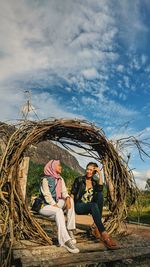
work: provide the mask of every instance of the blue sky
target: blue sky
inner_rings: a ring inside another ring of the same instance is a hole
[[[42,0],[23,0],[9,0],[0,2],[0,103],[1,109],[0,120],[9,122],[20,117],[19,109],[25,100],[24,90],[32,90],[32,104],[37,108],[37,112],[40,119],[49,117],[84,118],[103,128],[108,138],[115,140],[122,137],[130,135],[140,136],[140,138],[150,138],[150,52],[149,48],[150,38],[150,2],[146,0],[114,0],[110,1],[104,0]],[[138,185],[144,187],[145,181],[150,175],[150,160],[140,161],[136,151],[132,149],[130,167],[133,168]]]

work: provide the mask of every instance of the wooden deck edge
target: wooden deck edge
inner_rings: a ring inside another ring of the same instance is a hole
[[[46,267],[55,266],[68,266],[68,267],[81,265],[86,264],[84,265],[90,264],[115,262],[116,261],[121,261],[129,259],[133,259],[139,257],[145,257],[150,260],[150,246],[147,247],[134,247],[123,248],[113,251],[106,250],[104,251],[93,251],[88,252],[83,250],[78,254],[72,255],[74,254],[68,253],[64,255],[66,256],[62,257],[59,257],[58,253],[57,255],[58,256],[54,258],[50,257],[53,255],[49,255],[42,257],[43,256],[37,257],[25,257],[25,256],[20,259],[21,261],[22,267],[27,267],[31,266],[35,267],[40,266],[48,266]]]

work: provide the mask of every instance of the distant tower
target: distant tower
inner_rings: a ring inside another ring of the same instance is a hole
[[[39,118],[36,112],[36,110],[32,104],[31,101],[31,92],[29,90],[25,90],[24,93],[26,100],[25,104],[23,104],[23,106],[21,108],[22,118],[23,120],[27,120],[28,118],[28,116],[32,115],[30,114],[34,114],[34,115],[39,121]]]

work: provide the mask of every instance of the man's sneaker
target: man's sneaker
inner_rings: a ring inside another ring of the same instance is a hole
[[[68,230],[69,235],[73,244],[76,244],[76,240],[74,234],[73,235],[73,230]]]
[[[64,246],[69,252],[74,253],[79,253],[79,249],[73,244],[71,238],[70,240],[66,241],[64,245]]]

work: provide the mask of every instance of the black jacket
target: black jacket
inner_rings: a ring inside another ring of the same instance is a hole
[[[71,193],[72,194],[74,195],[74,200],[75,202],[80,201],[81,201],[82,196],[83,196],[86,191],[86,176],[81,176],[77,178],[76,178],[72,186]],[[93,194],[93,198],[92,201],[96,201],[97,197],[97,194],[98,192],[103,190],[103,185],[100,185],[97,180],[96,182],[92,177]]]

